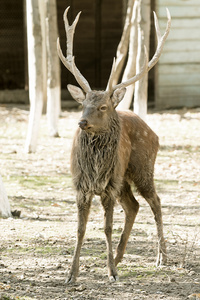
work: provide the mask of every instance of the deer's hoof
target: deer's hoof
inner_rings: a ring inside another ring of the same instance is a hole
[[[163,255],[162,253],[159,253],[157,257],[156,263],[156,267],[160,267],[160,266],[168,264],[167,263],[167,255]]]
[[[119,281],[119,277],[116,275],[112,275],[114,276],[109,276],[109,281],[112,283],[118,281]]]
[[[65,283],[66,284],[70,284],[75,283],[76,279],[77,278],[75,278],[71,275],[70,275],[66,278]]]

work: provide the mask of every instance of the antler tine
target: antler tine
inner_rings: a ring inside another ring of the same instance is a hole
[[[145,48],[145,61],[141,71],[133,77],[131,78],[127,81],[114,86],[110,91],[111,95],[117,88],[125,87],[130,85],[141,79],[145,74],[146,73],[156,64],[160,57],[166,40],[170,30],[171,24],[171,16],[169,11],[166,7],[167,13],[167,17],[168,19],[166,28],[165,32],[162,37],[161,35],[157,17],[155,13],[154,14],[154,19],[156,31],[157,39],[158,39],[158,43],[156,51],[153,57],[148,64],[147,56],[148,58],[146,47]]]
[[[65,25],[65,29],[67,32],[67,26],[69,26],[69,23],[67,18],[67,14],[70,8],[70,6],[68,6],[65,10],[63,14],[63,20]]]
[[[70,7],[69,5],[64,12],[63,16],[64,26],[65,24],[66,37],[67,41],[66,42],[66,58],[63,54],[60,45],[59,37],[57,40],[57,51],[60,58],[65,67],[72,73],[79,84],[86,93],[87,93],[92,90],[91,89],[89,84],[85,78],[83,76],[75,65],[74,59],[73,56],[73,42],[76,25],[77,25],[81,12],[78,13],[74,21],[70,27],[67,16]]]
[[[156,64],[160,57],[164,46],[164,44],[168,36],[171,26],[171,16],[169,11],[166,7],[167,15],[167,17],[168,19],[166,28],[165,33],[161,37],[160,30],[158,23],[158,21],[155,11],[154,14],[154,19],[156,31],[157,39],[158,39],[158,43],[156,51],[153,57],[149,63],[148,66],[148,71]]]
[[[66,68],[71,72],[71,66],[69,62],[68,62],[63,54],[60,46],[60,41],[58,36],[57,41],[57,50],[59,57]]]
[[[110,92],[111,90],[112,92],[112,83],[113,79],[116,66],[116,60],[114,56],[111,72],[110,75],[106,89],[106,91]]]
[[[68,6],[64,12],[63,16],[64,26],[65,24],[66,37],[67,59],[72,60],[73,54],[73,42],[75,30],[77,23],[78,23],[81,12],[81,11],[78,13],[74,21],[70,27],[67,16],[70,6],[69,7]]]
[[[75,64],[75,57],[73,57],[72,60],[72,68],[73,74],[76,80],[86,93],[90,92],[91,90],[91,89],[86,79],[83,77],[78,69]]]
[[[157,38],[157,42],[159,43],[161,38],[161,34],[159,25],[157,16],[155,12],[156,11],[153,11],[154,19],[154,23],[156,31]]]

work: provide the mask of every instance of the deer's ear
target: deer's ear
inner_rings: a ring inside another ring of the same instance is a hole
[[[74,100],[75,100],[80,103],[82,103],[85,99],[85,95],[81,88],[77,87],[73,85],[68,84],[67,87],[70,93]]]
[[[116,89],[113,94],[111,100],[112,98],[112,101],[114,105],[114,107],[118,107],[117,106],[122,100],[126,92],[126,88],[123,87],[123,88]]]

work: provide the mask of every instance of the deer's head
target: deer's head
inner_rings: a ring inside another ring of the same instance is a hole
[[[78,102],[82,104],[83,113],[81,118],[79,122],[79,127],[82,129],[92,133],[106,131],[110,125],[110,120],[116,113],[115,108],[118,104],[123,98],[127,89],[123,87],[115,90],[112,95],[107,91],[96,91],[92,90],[86,93],[80,88],[73,85],[68,85],[68,89],[73,98]]]

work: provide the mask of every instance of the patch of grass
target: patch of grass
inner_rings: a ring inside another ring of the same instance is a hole
[[[64,182],[66,186],[72,185],[71,178],[66,176],[64,177],[59,176],[55,177],[47,176],[30,176],[26,177],[19,177],[18,180],[19,184],[25,187],[33,189],[39,188],[42,186],[52,185],[53,187],[57,186],[61,186],[61,182]]]
[[[6,254],[4,255],[9,256],[9,254],[17,252],[16,253],[21,255],[23,254],[26,254],[33,251],[35,249],[32,247],[25,247],[17,246],[19,247],[12,246],[14,247],[9,247],[6,249],[5,250]],[[3,254],[3,251],[2,252]]]
[[[62,250],[64,249],[55,247],[48,246],[39,246],[35,248],[34,251],[36,254],[43,255],[51,254],[52,255],[57,254]]]
[[[121,228],[116,228],[118,229],[113,228],[112,234],[115,235],[119,236],[122,232],[123,229]]]
[[[105,253],[103,253],[100,255],[100,259],[105,260],[107,259],[107,253],[103,252]]]
[[[119,273],[122,278],[130,277],[134,277],[138,280],[142,280],[142,279],[146,278],[146,279],[154,277],[155,278],[169,278],[169,276],[173,275],[173,272],[171,270],[167,270],[157,269],[153,266],[144,267],[140,266],[135,266],[131,268],[130,269],[130,265],[124,265],[122,266],[118,266]]]
[[[100,257],[101,256],[101,252],[102,250],[98,247],[95,248],[95,252],[94,249],[94,247],[89,248],[86,246],[84,247],[82,247],[81,252],[81,256],[85,256],[88,257],[86,256],[93,258],[96,256],[96,257]]]
[[[12,253],[12,254],[16,253],[16,255],[23,255],[29,253],[33,253],[33,252],[37,255],[41,256],[42,255],[54,255],[60,253],[63,249],[59,247],[53,247],[48,245],[30,246],[25,247],[23,246],[17,245],[19,246],[15,246],[7,248],[4,250],[5,252],[4,256],[5,255],[7,256]],[[3,250],[2,253],[3,255]]]
[[[133,270],[119,270],[120,279],[121,278],[126,278],[129,277],[127,278],[136,277],[137,276],[137,272]]]
[[[17,184],[17,186],[20,186],[29,189],[36,190],[41,188],[42,187],[47,187],[45,188],[53,187],[51,188],[58,187],[71,187],[72,185],[72,181],[71,176],[68,175],[64,176],[59,175],[57,176],[21,176],[13,175],[15,176],[11,176],[8,178],[4,177],[3,180],[5,184],[10,184],[8,185]]]

